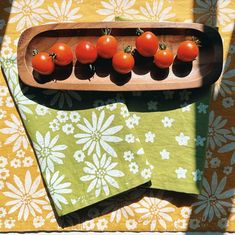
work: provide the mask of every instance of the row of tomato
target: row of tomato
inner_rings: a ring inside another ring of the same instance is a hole
[[[109,34],[111,30],[107,30],[105,35],[99,37],[95,46],[92,42],[85,40],[81,41],[76,45],[75,54],[78,61],[82,64],[91,64],[95,62],[98,56],[107,59],[112,59],[112,64],[115,71],[122,74],[127,74],[133,69],[135,62],[132,52],[132,48],[128,46],[122,51],[118,51],[118,42],[116,38]],[[135,43],[136,49],[141,56],[148,57],[153,57],[153,61],[158,68],[168,68],[173,62],[174,56],[171,50],[163,43],[159,43],[158,37],[153,33],[149,31],[144,32],[140,29],[138,29]],[[65,66],[69,64],[73,61],[73,53],[71,47],[65,43],[57,42],[50,48],[49,53],[45,52],[39,52],[36,50],[33,51],[32,65],[33,69],[41,74],[48,75],[53,72],[56,64],[60,66]],[[198,56],[199,50],[197,41],[193,40],[188,40],[180,43],[177,50],[177,58],[182,61],[186,62],[193,61]]]

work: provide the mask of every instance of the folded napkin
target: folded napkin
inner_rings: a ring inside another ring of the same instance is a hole
[[[211,93],[211,87],[205,87],[196,89],[143,92],[135,92],[127,94],[125,98],[127,107],[131,114],[134,114],[140,117],[139,123],[135,127],[137,134],[144,149],[149,163],[152,169],[151,186],[153,188],[196,194],[200,194],[202,176],[204,167],[206,151],[207,138],[209,115],[209,108]],[[131,18],[124,16],[116,17],[116,21],[146,21],[140,16],[136,16]]]
[[[45,182],[59,216],[69,213],[134,188],[147,182],[150,180],[151,170],[144,156],[144,151],[134,130],[127,127],[130,117],[133,123],[138,123],[138,116],[134,115],[130,116],[125,104],[122,101],[121,96],[114,93],[106,94],[107,98],[103,104],[98,96],[106,97],[101,93],[97,94],[97,99],[93,100],[94,92],[84,92],[47,90],[35,89],[18,82],[5,65],[4,60],[2,63],[7,79],[8,83],[20,112],[26,129],[32,142]],[[144,170],[145,174],[141,174]]]

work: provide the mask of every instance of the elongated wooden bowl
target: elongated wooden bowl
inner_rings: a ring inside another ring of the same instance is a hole
[[[20,79],[26,84],[30,86],[49,89],[82,90],[115,91],[162,90],[197,88],[214,83],[220,76],[222,70],[223,60],[223,49],[221,37],[216,29],[201,24],[193,23],[172,23],[168,22],[162,23],[136,22],[92,22],[87,23],[69,23],[49,24],[30,28],[23,32],[19,40],[17,61]],[[65,67],[58,66],[53,74],[49,76],[38,76],[38,74],[34,73],[31,65],[32,51],[36,48],[40,51],[48,51],[51,46],[57,42],[64,42],[71,46],[74,52],[77,43],[84,39],[96,43],[98,37],[102,35],[101,29],[106,28],[112,28],[112,34],[117,38],[120,51],[126,45],[130,45],[135,49],[136,28],[140,27],[144,30],[149,30],[156,34],[160,41],[166,42],[169,48],[176,54],[179,43],[194,36],[198,38],[201,42],[200,52],[198,58],[191,63],[182,63],[176,57],[172,66],[168,69],[162,70],[157,68],[153,63],[153,58],[143,58],[135,52],[134,54],[136,63],[132,72],[125,76],[115,73],[112,67],[111,60],[104,60],[99,58],[94,65],[95,71],[90,70],[88,65],[87,67],[76,62],[75,54],[73,63]]]

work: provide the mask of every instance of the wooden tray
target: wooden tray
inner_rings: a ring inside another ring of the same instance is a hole
[[[49,89],[82,90],[115,91],[156,90],[165,90],[176,89],[197,88],[214,83],[219,77],[222,71],[223,57],[223,50],[221,37],[216,29],[201,24],[193,23],[171,23],[127,22],[93,22],[91,23],[69,23],[51,24],[33,27],[23,32],[20,38],[18,46],[18,56],[17,61],[20,79],[30,86]],[[55,72],[49,76],[38,78],[33,71],[31,65],[32,51],[36,48],[40,51],[48,51],[51,46],[57,42],[63,42],[69,44],[74,50],[76,45],[80,40],[85,39],[95,42],[101,34],[101,28],[112,28],[112,34],[118,39],[120,51],[127,44],[131,45],[135,48],[136,28],[140,27],[144,30],[149,30],[156,34],[160,40],[166,42],[176,55],[178,44],[186,39],[196,36],[201,42],[199,57],[192,63],[182,63],[176,59],[170,68],[165,70],[158,69],[154,66],[152,58],[144,58],[135,53],[135,66],[132,72],[125,76],[115,73],[112,68],[111,60],[106,60],[98,59],[95,64],[95,72],[93,72],[86,66],[79,64],[74,57],[73,64],[65,67],[57,67]]]

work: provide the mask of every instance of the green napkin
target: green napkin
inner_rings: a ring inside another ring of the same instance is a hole
[[[138,123],[139,117],[136,115],[130,115],[126,107],[120,94],[112,93],[102,93],[86,92],[64,91],[35,89],[18,82],[17,78],[16,61],[14,56],[14,59],[1,58],[1,61],[6,77],[8,83],[19,110],[26,129],[32,142],[40,167],[41,171],[57,212],[59,216],[72,212],[126,191],[132,189],[149,181],[151,176],[151,170],[145,157],[144,150],[134,130],[127,127],[128,121],[131,117],[133,123]],[[101,101],[101,96],[104,101]]]
[[[203,170],[204,166],[209,114],[209,108],[211,93],[210,87],[186,90],[141,92],[126,93],[126,104],[130,113],[140,116],[139,124],[134,126],[143,147],[152,170],[151,187],[155,188],[195,194],[200,193]],[[146,21],[141,17],[137,16],[133,19],[121,16],[122,17],[116,17],[115,21]]]

